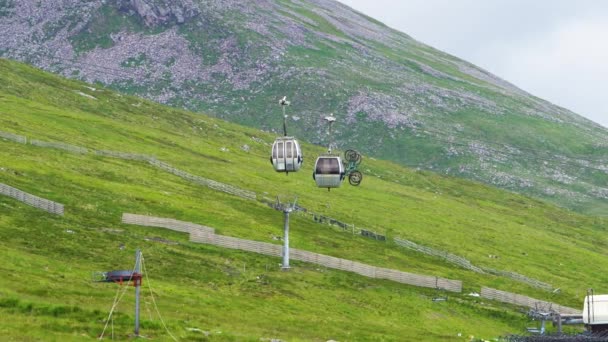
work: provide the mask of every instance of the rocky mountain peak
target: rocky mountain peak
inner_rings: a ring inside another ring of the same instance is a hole
[[[117,0],[117,6],[121,11],[134,12],[142,19],[146,26],[151,27],[164,24],[168,22],[174,21],[179,24],[182,24],[188,20],[195,17],[200,14],[200,10],[198,6],[193,3],[192,0]]]

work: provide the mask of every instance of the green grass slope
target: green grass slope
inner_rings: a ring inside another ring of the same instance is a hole
[[[290,112],[290,130],[303,140],[318,144],[326,140],[322,117],[334,112],[339,121],[335,136],[337,145],[344,148],[354,148],[376,158],[481,182],[541,199],[587,214],[604,215],[608,209],[608,130],[570,111],[538,98],[472,64],[433,48],[333,0],[297,0],[232,1],[220,0],[96,0],[42,3],[38,0],[0,1],[0,25],[6,33],[0,36],[0,56],[26,62],[68,77],[98,83],[127,94],[139,96],[179,108],[185,108],[252,127],[278,131],[281,119],[276,113],[276,99],[288,95],[295,107]]]
[[[547,282],[562,291],[552,294],[506,278],[473,273],[432,257],[401,249],[392,243],[371,240],[318,224],[303,216],[293,215],[290,240],[293,247],[405,271],[464,280],[464,294],[451,296],[447,302],[432,303],[433,291],[380,281],[300,263],[290,272],[279,272],[278,259],[191,243],[186,235],[159,229],[120,225],[122,212],[154,215],[195,222],[216,228],[219,234],[267,242],[282,233],[282,214],[256,201],[250,201],[196,185],[147,164],[15,143],[0,139],[0,181],[36,195],[66,204],[66,217],[56,217],[0,195],[0,315],[11,318],[0,322],[0,335],[19,340],[80,340],[94,338],[100,334],[116,291],[116,285],[91,283],[90,272],[131,268],[134,249],[142,248],[153,292],[169,328],[179,339],[240,341],[274,337],[289,341],[364,340],[461,340],[470,335],[489,338],[523,330],[526,323],[519,311],[464,295],[485,286],[520,293],[578,308],[587,287],[606,292],[606,221],[584,216],[529,198],[463,180],[410,170],[384,161],[364,159],[365,179],[360,187],[345,186],[330,192],[315,187],[311,175],[314,158],[323,148],[304,144],[306,156],[304,170],[287,176],[273,172],[266,155],[274,136],[257,130],[182,111],[60,78],[18,63],[0,60],[0,130],[47,141],[58,141],[91,148],[149,154],[193,174],[238,186],[268,197],[284,193],[298,194],[299,204],[313,211],[396,237],[400,237],[466,257],[475,264],[518,273]],[[120,304],[114,323],[115,334],[126,339],[132,323],[132,290]],[[153,318],[152,300],[144,299],[142,333],[160,340],[169,340],[161,323]],[[178,244],[160,243],[156,237]]]

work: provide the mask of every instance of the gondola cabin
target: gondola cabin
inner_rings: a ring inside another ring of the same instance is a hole
[[[313,178],[319,188],[335,188],[340,187],[341,183],[345,176],[345,171],[344,166],[339,156],[323,155],[318,157],[315,164],[315,168],[313,174]]]
[[[608,295],[594,295],[592,294],[585,297],[584,302],[583,313],[582,311],[583,322],[589,331],[593,333],[603,333],[608,334]]]
[[[303,161],[303,154],[298,141],[292,137],[278,137],[273,144],[270,159],[275,171],[288,173],[289,172],[295,172],[299,170]]]

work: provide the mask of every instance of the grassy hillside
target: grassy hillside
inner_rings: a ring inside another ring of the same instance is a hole
[[[336,130],[336,142],[342,149],[354,148],[372,156],[406,165],[478,181],[545,200],[583,213],[605,215],[608,205],[607,170],[608,130],[576,114],[527,93],[490,73],[456,57],[437,50],[333,0],[272,0],[248,1],[204,0],[84,1],[54,2],[23,0],[0,2],[0,28],[6,33],[0,36],[0,56],[26,62],[71,78],[100,83],[126,94],[135,95],[173,106],[201,112],[247,126],[277,131],[281,118],[275,113],[276,99],[287,94],[298,108],[290,112],[291,130],[304,140],[318,144],[325,140],[322,117],[333,111],[343,125]]]
[[[157,300],[170,329],[181,338],[193,340],[257,340],[274,337],[286,340],[459,340],[457,334],[490,337],[523,330],[525,322],[517,310],[456,294],[444,303],[431,302],[434,292],[300,264],[292,272],[279,272],[277,259],[189,243],[185,235],[156,229],[120,225],[120,215],[125,212],[163,216],[212,226],[221,234],[269,242],[282,231],[282,214],[256,201],[249,201],[193,184],[140,162],[77,154],[0,140],[0,182],[67,205],[65,217],[56,217],[0,196],[0,263],[4,277],[0,281],[0,311],[13,319],[0,322],[0,335],[20,339],[81,340],[99,335],[117,287],[90,282],[90,272],[131,268],[134,248],[142,248]],[[606,291],[607,275],[601,271],[607,255],[606,221],[560,209],[548,204],[471,182],[408,169],[387,162],[365,159],[362,168],[366,175],[360,187],[345,186],[330,192],[315,187],[311,175],[314,158],[323,148],[304,144],[306,162],[303,171],[287,176],[273,172],[266,155],[274,136],[208,117],[192,114],[53,76],[20,64],[0,59],[0,130],[48,141],[59,141],[86,147],[149,154],[196,175],[238,186],[268,197],[284,193],[298,194],[300,206],[392,236],[397,236],[466,257],[477,265],[517,272],[561,288],[559,293],[548,293],[505,278],[474,273],[385,242],[366,239],[316,223],[303,216],[292,215],[291,246],[398,270],[464,280],[465,294],[485,285],[579,308],[586,288]],[[126,298],[114,323],[116,332],[125,337],[132,323],[130,298]],[[143,333],[164,340],[164,328],[143,309]],[[179,243],[175,245],[146,240],[156,237]],[[211,332],[208,337],[188,327]]]

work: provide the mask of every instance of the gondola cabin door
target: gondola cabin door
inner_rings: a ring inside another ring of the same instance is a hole
[[[280,137],[275,140],[272,149],[271,161],[276,172],[295,172],[299,170],[302,164],[303,158],[299,144],[294,138],[288,137]]]

